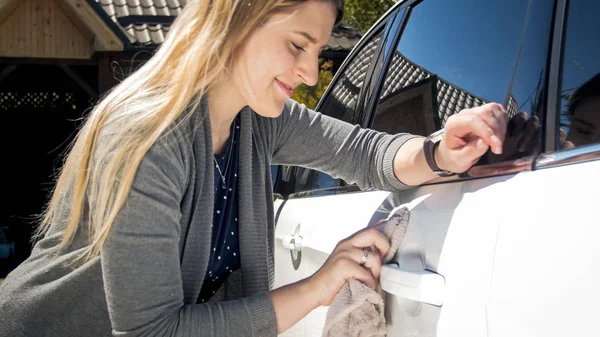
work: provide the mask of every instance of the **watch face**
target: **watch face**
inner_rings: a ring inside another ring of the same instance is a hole
[[[433,133],[430,137],[431,141],[435,143],[439,142],[443,139],[444,131],[445,130],[441,129]]]
[[[455,173],[448,171],[434,171],[434,173],[440,177],[447,177],[455,175]]]

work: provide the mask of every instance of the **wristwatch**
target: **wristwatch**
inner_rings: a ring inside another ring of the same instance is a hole
[[[442,139],[443,140],[444,128],[433,133],[424,139],[424,150],[425,158],[429,166],[433,173],[440,177],[445,177],[452,176],[456,174],[450,171],[445,170],[441,170],[437,165],[435,161],[435,151]]]

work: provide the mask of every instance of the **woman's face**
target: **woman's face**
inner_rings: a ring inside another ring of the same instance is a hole
[[[294,88],[303,83],[309,86],[316,85],[318,77],[318,57],[322,49],[328,42],[336,17],[335,5],[331,1],[314,0],[305,2],[293,7],[288,11],[275,14],[263,25],[253,32],[242,46],[236,63],[232,72],[234,85],[244,102],[259,114],[265,117],[276,117],[281,114],[286,100],[292,95]]]

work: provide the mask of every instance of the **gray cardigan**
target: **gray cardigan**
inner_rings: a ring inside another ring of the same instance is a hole
[[[206,336],[277,336],[275,313],[267,292],[271,289],[274,272],[273,262],[274,222],[270,164],[292,164],[317,169],[365,188],[372,187],[383,190],[396,190],[406,188],[394,175],[392,167],[393,156],[410,135],[389,135],[362,128],[317,113],[291,100],[286,103],[283,114],[277,118],[263,118],[246,107],[241,113],[239,200],[239,223],[241,270],[232,274],[210,303],[196,304],[208,263],[211,238],[213,198],[213,175],[211,129],[206,103],[202,104],[185,120],[152,147],[141,162],[128,197],[117,218],[100,256],[84,263],[68,264],[86,245],[86,230],[81,230],[66,251],[56,254],[65,217],[59,214],[46,236],[36,244],[30,257],[10,273],[0,288],[0,336]]]

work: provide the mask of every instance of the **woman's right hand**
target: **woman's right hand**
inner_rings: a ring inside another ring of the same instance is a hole
[[[315,291],[315,295],[319,298],[320,305],[329,306],[345,282],[350,279],[357,279],[373,289],[376,287],[380,275],[382,257],[386,254],[390,246],[388,239],[376,228],[368,228],[358,232],[347,238],[339,242],[332,253],[321,268],[307,280],[310,284],[309,290]],[[366,262],[363,267],[360,264],[365,248],[370,249]]]

